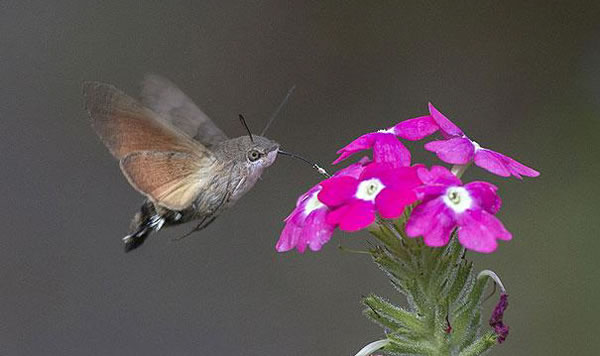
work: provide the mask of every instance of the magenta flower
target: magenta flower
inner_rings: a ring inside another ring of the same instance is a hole
[[[328,242],[334,230],[334,226],[327,223],[325,218],[329,210],[317,197],[322,188],[319,183],[300,197],[297,202],[296,207],[292,212],[285,220],[286,224],[276,245],[277,252],[284,252],[295,248],[302,254],[308,245],[312,251],[317,251],[321,249],[322,245]]]
[[[326,221],[330,224],[336,226],[345,231],[355,231],[366,227],[374,221],[378,212],[381,217],[388,219],[398,218],[402,213],[406,205],[413,203],[417,197],[413,189],[422,184],[417,175],[417,167],[397,167],[388,163],[373,163],[366,166],[359,178],[348,176],[334,177],[321,183],[323,188],[318,194],[318,199],[333,210],[327,215]]]
[[[430,135],[439,129],[439,128],[431,116],[423,116],[404,121],[390,128],[367,134],[361,136],[337,152],[340,156],[332,164],[336,164],[344,160],[356,152],[373,148],[373,160],[377,163],[388,163],[396,166],[405,167],[410,165],[411,157],[409,150],[398,140],[398,137],[410,140],[418,140]]]
[[[406,225],[406,232],[409,237],[423,236],[426,245],[434,247],[446,245],[454,228],[458,227],[458,238],[460,243],[468,249],[484,253],[491,253],[497,248],[497,239],[510,240],[512,236],[494,215],[501,208],[501,201],[496,192],[497,188],[493,185],[486,182],[472,182],[463,186],[460,180],[447,169],[440,166],[435,166],[429,171],[424,168],[418,168],[418,174],[424,185],[417,189],[418,197],[422,202],[415,207]]]
[[[539,176],[539,172],[495,151],[483,148],[476,142],[471,140],[463,133],[461,129],[454,124],[434,107],[430,102],[429,109],[431,116],[438,126],[445,140],[433,141],[425,144],[425,149],[434,152],[443,161],[447,163],[464,165],[473,162],[478,166],[494,174],[505,177],[514,176],[520,179],[524,176],[534,177]]]
[[[314,186],[297,200],[296,208],[292,212],[285,220],[286,224],[276,245],[277,252],[284,252],[296,248],[301,254],[305,251],[307,246],[313,251],[318,251],[330,238],[334,231],[335,225],[327,222],[326,217],[331,210],[319,200],[318,194],[322,189],[321,183]],[[370,160],[365,157],[358,162],[347,167],[337,172],[333,177],[359,177],[365,166]]]

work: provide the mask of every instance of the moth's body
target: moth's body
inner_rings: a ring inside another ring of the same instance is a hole
[[[131,222],[130,233],[123,239],[126,244],[126,251],[136,248],[143,243],[150,233],[166,226],[182,224],[195,220],[201,221],[192,232],[206,227],[224,210],[231,206],[253,187],[265,169],[275,161],[279,147],[277,143],[261,136],[243,136],[230,139],[174,85],[165,79],[155,76],[148,76],[144,83],[142,94],[143,105],[110,85],[94,82],[84,83],[84,94],[88,110],[95,130],[114,156],[120,160],[121,169],[132,186],[148,198]]]

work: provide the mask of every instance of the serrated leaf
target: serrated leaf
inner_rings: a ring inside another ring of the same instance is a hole
[[[414,331],[415,334],[420,334],[424,332],[423,323],[415,314],[392,304],[386,300],[376,295],[371,295],[363,298],[363,303],[373,312],[379,315],[380,317],[385,318],[398,325],[404,326]]]

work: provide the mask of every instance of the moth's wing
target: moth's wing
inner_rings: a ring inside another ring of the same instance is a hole
[[[158,114],[147,108],[111,85],[95,82],[85,82],[83,88],[86,104],[94,128],[104,143],[115,157],[120,160],[121,169],[133,187],[156,203],[172,210],[182,210],[190,206],[194,199],[207,183],[211,165],[216,162],[213,153],[200,143],[194,140],[160,118]]]
[[[208,146],[213,145],[228,138],[222,130],[218,128],[210,118],[199,108],[174,84],[167,79],[157,75],[147,74],[142,83],[142,90],[141,95],[142,101],[145,105],[161,115],[161,117],[191,137]]]
[[[211,166],[216,162],[209,156],[201,156],[192,153],[178,152],[162,152],[146,151],[133,153],[120,160],[121,168],[131,185],[154,202],[172,210],[183,210],[191,205],[202,190],[207,188],[210,183]]]
[[[163,151],[194,152],[198,151],[204,154],[209,151],[206,147],[188,137],[183,133],[160,118],[158,114],[145,107],[137,101],[111,85],[97,82],[84,82],[83,89],[86,105],[94,129],[112,154],[119,160],[133,152],[142,151]]]

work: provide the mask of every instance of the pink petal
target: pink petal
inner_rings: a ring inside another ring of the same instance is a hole
[[[286,224],[276,245],[276,249],[278,252],[282,252],[290,250],[297,246],[299,251],[303,252],[306,246],[306,243],[302,244],[300,240],[302,231],[305,224],[306,218],[304,214],[304,210],[307,200],[315,194],[321,189],[321,185],[316,185],[307,192],[299,197],[295,208],[285,220]],[[322,210],[326,210],[325,206]]]
[[[369,149],[374,148],[373,146],[375,146],[379,140],[385,140],[385,139],[391,137],[395,139],[393,140],[398,142],[398,141],[393,134],[389,133],[381,132],[376,132],[363,135],[359,137],[346,146],[336,152],[341,155],[331,164],[336,164],[344,160],[355,153],[360,151]],[[394,144],[393,142],[390,144]]]
[[[324,208],[322,209],[317,209],[310,213],[305,222],[304,228],[301,233],[302,237],[300,238],[309,246],[312,251],[317,251],[321,249],[322,245],[329,241],[334,231],[334,226],[327,223],[326,219],[329,209]]]
[[[311,190],[317,187],[320,189],[320,187],[321,186],[317,185],[310,190],[303,194],[299,197],[298,198],[296,203],[296,207],[297,207],[309,198],[311,194]]]
[[[500,208],[502,204],[500,197],[496,194],[497,187],[489,183],[480,181],[474,181],[476,182],[471,182],[465,185],[465,189],[469,192],[469,194],[479,207],[480,207],[492,214],[495,214]]]
[[[514,176],[521,179],[521,175],[531,177],[536,177],[541,174],[537,171],[524,165],[509,157],[494,151],[486,149],[482,149],[479,151],[486,151],[490,153],[496,157],[501,161],[502,161],[508,171]]]
[[[434,197],[438,197],[441,195],[445,194],[448,188],[447,186],[439,185],[423,185],[413,189],[417,195],[417,199],[423,201],[430,200]]]
[[[315,194],[323,188],[319,185],[321,184],[318,184],[314,186],[305,193],[298,198],[297,201],[296,205],[297,207],[299,206],[308,199],[314,194]]]
[[[503,157],[507,162],[507,164],[512,174],[518,178],[522,175],[529,177],[536,177],[540,175],[539,172],[529,167],[524,165],[509,157],[496,153]]]
[[[484,210],[472,210],[470,209],[459,215],[458,223],[460,226],[458,232],[458,237],[461,244],[468,249],[478,252],[485,253],[492,253],[497,247],[496,239],[509,240],[513,237],[498,219],[491,214]]]
[[[344,160],[348,157],[355,153],[363,150],[370,149],[373,145],[375,141],[373,137],[374,133],[369,133],[359,137],[346,146],[336,152],[341,155],[331,164],[336,164]]]
[[[434,166],[429,170],[423,167],[419,167],[417,170],[418,178],[425,184],[432,184],[448,186],[455,185],[462,185],[460,179],[454,175],[451,171],[446,168],[442,166]]]
[[[281,252],[289,251],[290,250],[297,246],[300,235],[302,229],[298,226],[291,222],[287,222],[285,226],[276,245],[276,251]],[[306,245],[304,245],[304,248],[298,246],[298,251],[303,252]]]
[[[356,200],[346,205],[344,205],[330,212],[327,217],[327,222],[332,225],[337,225],[342,231],[355,231],[360,230],[370,225],[375,219],[374,207],[372,203],[364,201]]]
[[[404,210],[405,206],[410,204],[416,201],[416,194],[411,190],[394,190],[386,188],[379,193],[376,198],[376,204],[377,210],[381,217],[387,219],[394,219],[400,217]]]
[[[373,146],[373,158],[374,162],[385,163],[389,163],[398,166],[410,166],[411,156],[410,152],[393,134],[385,133],[377,133],[378,135]]]
[[[298,206],[286,219],[286,223],[279,240],[276,245],[277,252],[284,252],[295,248],[302,254],[308,245],[314,251],[319,250],[323,244],[327,242],[334,231],[334,227],[326,222],[326,217],[329,209],[325,207],[314,210],[307,216],[304,215],[304,206]]]
[[[386,176],[382,177],[382,182],[388,187],[395,189],[408,190],[408,189],[412,190],[414,188],[423,184],[417,173],[417,167],[401,167],[395,169],[391,172],[392,176]]]
[[[434,166],[429,170],[421,167],[417,169],[418,176],[425,185],[420,186],[415,189],[419,200],[425,200],[445,194],[446,190],[451,186],[458,186],[462,185],[461,181],[445,167],[441,166]]]
[[[386,163],[374,163],[365,168],[360,178],[362,180],[366,180],[372,178],[378,178],[387,188],[394,189],[412,189],[422,184],[422,183],[417,174],[417,167],[394,167],[393,165]]]
[[[438,141],[433,141],[428,143],[424,146],[426,150],[434,152],[437,154],[438,158],[447,163],[454,164],[468,164],[473,158],[474,152],[474,148],[472,143],[469,139],[457,137],[458,138],[452,138],[448,140]]]
[[[364,157],[358,162],[350,165],[334,173],[334,177],[343,176],[349,176],[357,179],[365,168],[371,161],[369,157]]]
[[[364,180],[376,177],[378,178],[394,170],[394,165],[389,163],[383,163],[375,162],[365,167],[360,177],[360,180]]]
[[[300,205],[296,207],[284,221],[287,222],[285,223],[290,222],[297,225],[302,225],[304,221],[305,218],[303,214],[303,206]]]
[[[330,207],[335,207],[341,205],[354,196],[359,182],[355,178],[348,176],[342,176],[338,177],[332,177],[320,183],[323,188],[318,194],[318,199],[324,204]]]
[[[428,115],[403,121],[399,123],[392,128],[396,136],[408,140],[414,141],[422,139],[436,132],[439,128],[438,124],[434,121],[432,116]]]
[[[409,237],[414,237],[423,236],[425,244],[432,247],[445,246],[449,241],[451,232],[455,225],[455,221],[453,217],[449,212],[441,198],[437,198],[419,204],[412,212],[406,226],[406,232]]]
[[[336,164],[344,160],[353,154],[360,151],[373,148],[373,157],[375,162],[387,162],[402,166],[410,165],[410,153],[406,147],[396,138],[394,134],[385,132],[373,132],[361,136],[337,152],[341,156],[332,163]]]
[[[340,222],[349,209],[349,205],[347,204],[348,205],[343,205],[337,208],[330,210],[329,214],[326,217],[326,222],[331,225],[336,226],[338,226]]]
[[[428,105],[430,113],[434,120],[440,128],[445,139],[446,138],[455,137],[460,137],[465,135],[460,128],[454,124],[445,116],[440,112],[430,103]]]
[[[490,172],[503,177],[508,177],[511,175],[510,171],[504,162],[491,151],[484,149],[479,149],[474,156],[474,163],[478,166],[489,171]]]

